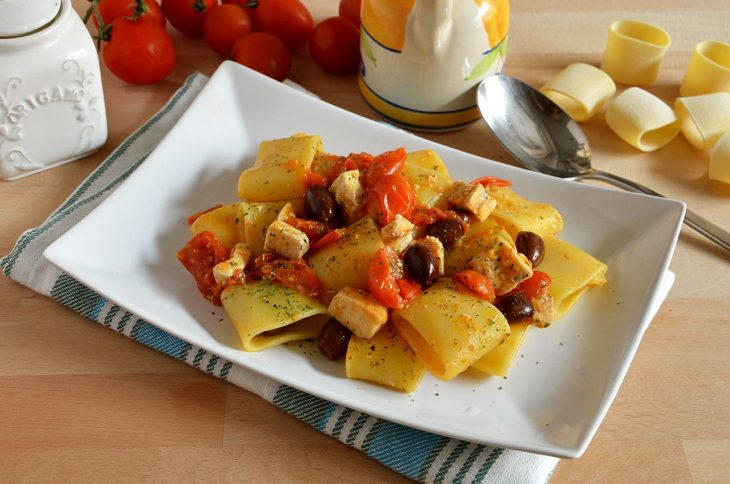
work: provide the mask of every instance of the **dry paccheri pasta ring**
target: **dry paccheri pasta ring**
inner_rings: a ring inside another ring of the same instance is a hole
[[[675,103],[675,112],[681,123],[682,133],[693,146],[699,149],[712,148],[726,131],[730,131],[730,93],[719,92],[705,95],[678,98]]]
[[[665,146],[679,133],[681,126],[673,110],[661,100],[647,91],[636,87],[632,87],[619,94],[609,106],[606,115],[606,122],[613,131],[627,143],[645,152],[657,150]]]
[[[661,28],[648,23],[632,20],[620,20],[611,24],[601,67],[607,73],[617,82],[629,85],[642,86],[649,85],[656,81],[665,54],[671,43],[670,35]]]
[[[730,184],[730,130],[722,136],[716,144],[710,159],[709,168],[709,178],[715,180]]]
[[[568,66],[552,78],[540,91],[567,112],[570,117],[576,121],[586,121],[596,114],[613,95],[616,90],[615,84],[609,75],[594,66],[583,63],[575,63]]]
[[[730,44],[718,41],[703,41],[696,45],[680,88],[680,95],[684,97],[701,95],[716,92],[730,92]]]

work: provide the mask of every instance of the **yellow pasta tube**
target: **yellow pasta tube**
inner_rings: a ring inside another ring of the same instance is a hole
[[[409,393],[416,390],[425,372],[425,367],[419,358],[412,351],[404,337],[400,335],[392,324],[388,323],[369,339],[360,338],[353,335],[349,341],[346,358],[346,374],[348,378],[370,381]]]
[[[680,95],[684,97],[701,95],[716,92],[730,92],[730,44],[718,41],[703,41],[696,45],[683,80],[680,86]]]
[[[700,96],[684,97],[678,98],[675,103],[675,112],[681,123],[681,130],[686,139],[695,147],[699,149],[705,149],[714,146],[724,132],[730,131],[730,92],[719,92]]]
[[[607,101],[612,97],[616,90],[616,86],[610,76],[603,71],[591,65],[582,63],[573,63],[561,71],[542,87],[541,92],[566,111],[571,118],[580,122],[588,120],[600,110]]]
[[[221,295],[222,304],[241,340],[243,349],[247,351],[258,351],[290,341],[315,337],[329,317],[326,306],[315,299],[305,296],[298,291],[266,280],[231,286],[225,289]]]
[[[408,153],[405,164],[404,171],[406,178],[413,187],[417,198],[421,205],[432,207],[436,205],[441,201],[444,191],[449,187],[451,180],[447,169],[438,154],[431,150],[422,150]]]
[[[679,133],[681,126],[672,109],[657,97],[640,88],[632,87],[619,94],[609,106],[606,115],[606,121],[610,128],[622,139],[629,144],[645,152],[656,150],[666,145]]]
[[[496,187],[488,190],[489,195],[497,201],[497,206],[489,216],[506,228],[513,240],[520,231],[532,231],[542,236],[555,234],[561,231],[563,227],[563,221],[559,212],[551,205],[544,203],[527,200],[508,187]]]
[[[503,341],[510,331],[506,320],[498,309],[486,301],[476,297],[449,278],[442,278],[429,287],[409,302],[404,309],[393,312],[393,323],[429,371],[442,380],[449,380],[465,370],[481,357]]]
[[[544,237],[545,249],[545,256],[538,269],[549,274],[553,279],[548,293],[552,296],[555,309],[555,319],[562,318],[584,292],[593,286],[603,286],[606,281],[607,266],[589,254],[570,244],[555,237]]]
[[[528,329],[532,326],[532,322],[522,322],[518,323],[510,324],[510,335],[506,338],[504,342],[496,347],[474,363],[472,367],[480,371],[494,375],[504,377],[518,352],[526,336]]]
[[[727,131],[720,139],[717,143],[710,158],[708,178],[730,184],[730,131]]]
[[[238,242],[242,240],[237,223],[237,214],[238,204],[231,204],[210,211],[203,214],[196,219],[190,227],[191,235],[195,235],[207,230],[213,232],[218,240],[224,246],[231,248]]]
[[[601,68],[616,81],[624,84],[640,86],[650,85],[657,79],[664,56],[671,43],[670,35],[662,29],[652,24],[631,20],[620,20],[611,24]]]

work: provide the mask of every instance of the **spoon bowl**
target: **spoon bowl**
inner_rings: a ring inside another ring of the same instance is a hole
[[[517,160],[529,169],[549,175],[571,180],[598,179],[631,191],[661,197],[662,195],[640,184],[616,175],[592,168],[589,143],[580,126],[560,107],[537,90],[515,78],[503,75],[493,75],[484,79],[479,85],[477,91],[477,103],[483,119],[504,148]],[[730,233],[688,209],[685,215],[685,223],[730,252]]]

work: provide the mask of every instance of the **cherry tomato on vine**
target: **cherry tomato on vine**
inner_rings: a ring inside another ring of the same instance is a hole
[[[203,27],[203,35],[208,45],[219,54],[225,57],[229,57],[232,48],[237,39],[253,30],[250,18],[243,8],[232,4],[214,6],[206,15]]]
[[[288,76],[291,66],[291,53],[283,42],[271,34],[263,32],[252,32],[238,39],[231,50],[231,58],[235,61],[268,76],[280,81],[284,80]]]
[[[133,21],[125,17],[120,17],[112,23],[109,39],[104,46],[102,53],[106,65],[113,74],[123,80],[133,84],[149,84],[161,81],[169,75],[175,66],[175,49],[172,41],[167,32],[156,24],[148,21],[140,20]]]
[[[136,0],[101,0],[97,6],[98,11],[105,25],[109,25],[115,20],[120,17],[132,17],[137,6]],[[146,0],[142,2],[145,11],[139,17],[156,23],[164,29],[166,26],[166,21],[160,7],[155,0]],[[98,28],[98,20],[96,16],[92,15],[94,25]]]
[[[309,49],[313,59],[321,68],[330,73],[336,74],[357,73],[360,64],[359,39],[359,32],[352,22],[342,17],[331,17],[318,24],[311,33],[309,40]]]
[[[192,37],[199,37],[203,35],[203,23],[207,12],[217,5],[217,0],[161,0],[161,7],[162,11],[166,17],[175,28],[187,36]]]
[[[255,26],[256,24],[256,15],[258,3],[258,0],[222,0],[221,3],[224,4],[232,4],[237,5],[241,7],[245,10],[252,22],[253,30],[256,30]]]
[[[361,6],[362,0],[340,0],[339,7],[339,15],[349,20],[359,29],[361,21]]]
[[[307,8],[298,0],[260,0],[256,9],[256,28],[261,31],[269,33],[279,38],[288,48],[293,50],[305,44],[308,40],[314,26],[311,14]]]

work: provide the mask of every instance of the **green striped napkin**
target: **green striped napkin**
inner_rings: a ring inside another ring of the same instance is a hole
[[[492,447],[449,438],[397,424],[344,407],[278,383],[190,344],[157,328],[91,290],[58,269],[42,257],[43,250],[100,203],[141,164],[183,113],[208,80],[205,76],[197,73],[190,76],[164,107],[120,145],[72,194],[58,209],[39,226],[23,233],[10,253],[0,260],[0,266],[6,276],[73,309],[84,316],[139,342],[219,378],[255,393],[290,414],[347,445],[358,449],[404,476],[422,482],[486,483],[543,483],[548,481],[558,462],[557,458]]]

